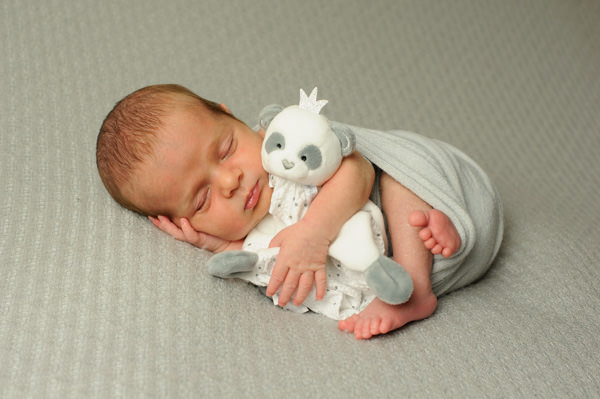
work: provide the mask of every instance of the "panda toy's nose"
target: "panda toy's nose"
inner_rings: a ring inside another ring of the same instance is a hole
[[[295,163],[287,160],[288,159],[283,159],[282,162],[283,165],[286,170],[288,170],[294,167]]]

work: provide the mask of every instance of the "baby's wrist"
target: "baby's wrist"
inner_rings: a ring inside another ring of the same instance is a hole
[[[298,222],[302,224],[304,229],[308,231],[312,237],[320,238],[327,240],[330,244],[337,235],[338,231],[332,231],[331,224],[324,219],[310,218],[306,216]]]

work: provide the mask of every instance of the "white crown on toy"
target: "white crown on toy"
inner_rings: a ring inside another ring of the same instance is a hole
[[[319,114],[321,110],[328,102],[328,100],[317,100],[317,94],[318,90],[316,86],[311,92],[310,96],[307,96],[303,89],[300,89],[300,95],[299,108],[310,111],[316,114]]]

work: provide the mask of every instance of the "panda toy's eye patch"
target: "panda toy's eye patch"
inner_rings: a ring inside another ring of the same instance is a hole
[[[268,154],[276,150],[281,150],[285,148],[285,138],[281,133],[277,132],[273,132],[267,139],[267,140],[264,145],[265,150]]]
[[[301,150],[298,154],[298,158],[305,163],[309,170],[314,170],[320,167],[322,162],[322,155],[320,150],[317,146],[313,145],[308,145]]]

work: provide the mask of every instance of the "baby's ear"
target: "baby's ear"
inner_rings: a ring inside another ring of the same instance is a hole
[[[346,126],[339,124],[330,122],[330,126],[332,130],[336,135],[341,144],[342,156],[347,156],[351,154],[354,150],[356,145],[356,141],[354,133]]]
[[[266,131],[271,122],[275,117],[278,114],[282,111],[284,107],[276,104],[266,106],[260,113],[259,120],[259,127]]]

